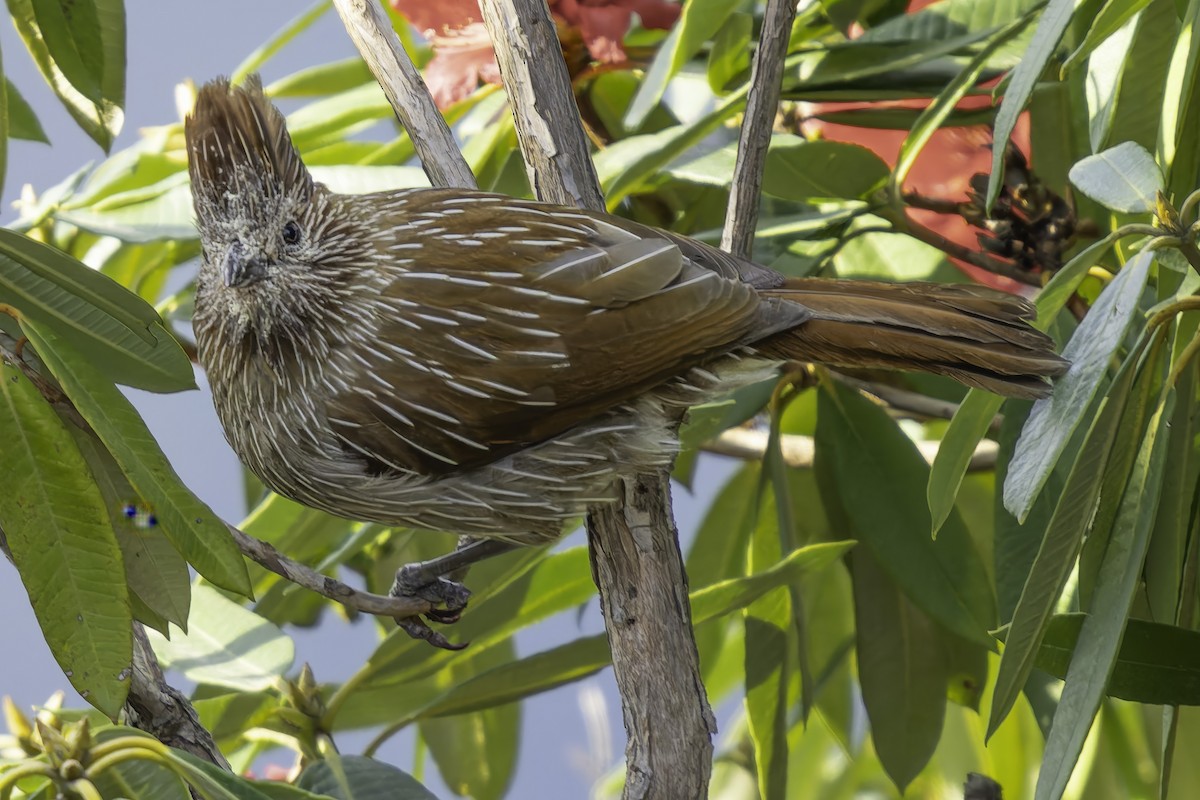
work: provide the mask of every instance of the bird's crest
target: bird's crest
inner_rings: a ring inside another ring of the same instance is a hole
[[[274,201],[284,192],[311,192],[312,180],[289,136],[283,115],[266,99],[259,77],[253,74],[241,85],[234,86],[225,78],[213,80],[200,88],[194,108],[185,121],[189,168],[197,214],[203,218],[206,212],[221,209],[238,197],[243,202]]]

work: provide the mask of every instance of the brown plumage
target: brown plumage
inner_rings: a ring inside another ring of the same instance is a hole
[[[768,376],[789,360],[928,371],[1013,397],[1040,397],[1064,367],[1049,338],[1027,325],[1033,308],[1022,299],[976,287],[792,279],[689,239],[610,216],[471,191],[432,188],[343,197],[314,182],[290,142],[282,117],[254,81],[240,88],[219,80],[203,87],[186,127],[194,199],[204,253],[196,301],[195,330],[220,419],[235,450],[265,483],[283,495],[342,516],[535,542],[558,535],[565,520],[610,497],[613,477],[668,462],[676,446],[670,423],[673,411]]]

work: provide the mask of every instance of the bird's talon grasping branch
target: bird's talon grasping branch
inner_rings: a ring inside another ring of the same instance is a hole
[[[467,647],[469,643],[452,643],[441,634],[431,628],[420,617],[408,617],[406,618],[396,618],[397,625],[405,631],[408,635],[414,639],[427,641],[431,645],[437,648],[453,651],[461,650]]]

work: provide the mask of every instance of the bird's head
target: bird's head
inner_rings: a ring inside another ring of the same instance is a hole
[[[222,78],[202,86],[185,126],[194,208],[203,251],[197,297],[197,337],[218,327],[264,351],[278,351],[285,343],[276,339],[307,335],[322,311],[346,299],[364,265],[369,236],[364,237],[352,203],[315,182],[291,140],[282,114],[267,100],[258,77],[254,76],[237,86]]]

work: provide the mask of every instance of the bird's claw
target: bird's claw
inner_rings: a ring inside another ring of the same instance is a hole
[[[403,629],[411,638],[426,641],[434,647],[451,651],[458,651],[467,647],[469,643],[452,643],[440,633],[434,630],[423,620],[417,616],[401,618],[395,619],[399,627]]]
[[[433,606],[424,616],[438,624],[454,624],[460,619],[470,597],[470,591],[460,583],[428,573],[421,564],[413,564],[400,568],[389,593],[393,597],[409,597],[424,600]],[[435,647],[451,650],[462,650],[467,644],[454,644],[432,629],[418,616],[396,619],[398,625],[414,639],[425,640]]]

